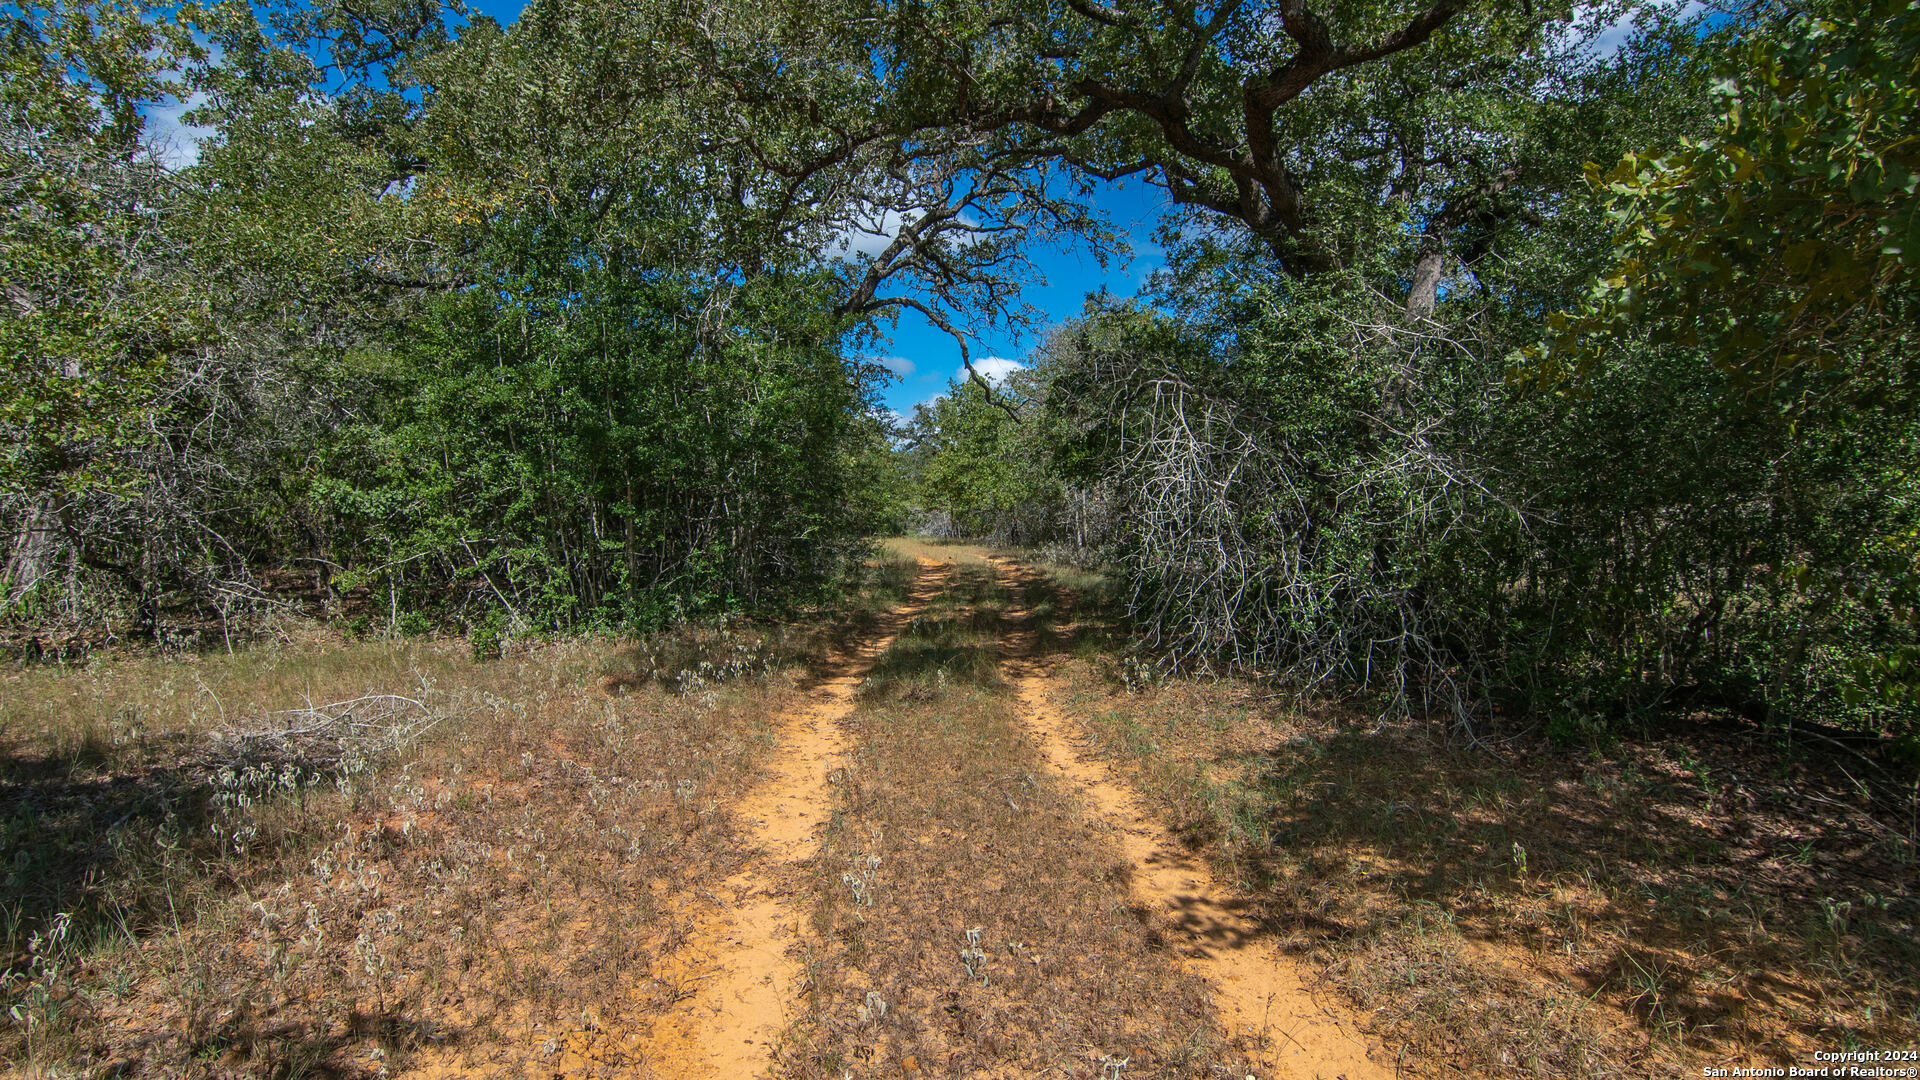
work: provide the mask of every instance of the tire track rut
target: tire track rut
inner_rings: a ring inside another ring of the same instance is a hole
[[[1213,986],[1215,1006],[1232,1039],[1265,1069],[1259,1080],[1342,1078],[1346,1080],[1391,1080],[1396,1071],[1377,1062],[1381,1052],[1360,1032],[1349,1013],[1316,999],[1301,967],[1274,947],[1245,903],[1217,881],[1202,860],[1182,847],[1154,818],[1142,799],[1104,762],[1082,752],[1088,735],[1052,702],[1058,686],[1040,652],[1028,602],[1029,573],[1009,559],[991,558],[1021,608],[1008,612],[1009,627],[1002,639],[1003,666],[1019,703],[1022,722],[1039,745],[1049,767],[1081,791],[1093,812],[1113,828],[1121,855],[1131,869],[1130,890],[1162,936],[1187,966]]]
[[[828,781],[834,763],[847,749],[841,723],[853,710],[856,687],[909,621],[945,586],[947,576],[941,565],[924,558],[907,603],[883,616],[878,633],[837,660],[832,673],[814,686],[812,702],[782,719],[775,735],[779,746],[768,777],[739,804],[733,814],[749,826],[752,843],[761,853],[745,869],[701,894],[709,909],[702,913],[688,942],[662,964],[661,979],[684,995],[668,1015],[658,1018],[640,1046],[649,1072],[660,1080],[743,1079],[768,1075],[799,984],[800,966],[787,954],[799,935],[801,918],[780,881],[788,870],[812,856],[832,807]]]

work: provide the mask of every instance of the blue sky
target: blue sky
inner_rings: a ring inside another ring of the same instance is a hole
[[[1081,313],[1086,296],[1103,288],[1120,298],[1137,296],[1150,274],[1164,265],[1161,250],[1151,237],[1168,206],[1165,192],[1137,180],[1100,185],[1091,201],[1106,214],[1113,229],[1127,237],[1133,250],[1130,258],[1113,258],[1104,270],[1083,246],[1065,249],[1041,246],[1028,254],[1045,283],[1030,285],[1022,297],[1042,313],[1046,324],[1056,324]],[[959,348],[951,337],[909,310],[891,332],[891,345],[875,350],[898,376],[884,394],[884,405],[909,416],[914,405],[945,392],[950,381],[963,375]],[[1003,375],[1010,365],[1024,360],[1045,328],[1017,338],[1005,327],[976,325],[969,328],[977,336],[969,346],[976,368],[989,379]]]

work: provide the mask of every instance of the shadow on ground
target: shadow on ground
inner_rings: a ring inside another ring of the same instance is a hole
[[[9,755],[0,760],[0,927],[5,975],[23,972],[33,961],[32,942],[56,934],[67,939],[140,931],[165,914],[164,890],[151,890],[167,872],[169,860],[190,861],[208,854],[207,810],[211,787],[185,760],[105,772],[99,753],[83,750],[77,754],[48,756]]]
[[[1238,876],[1266,927],[1320,961],[1409,1045],[1446,1059],[1504,1070],[1518,1066],[1530,1041],[1549,1048],[1534,1064],[1552,1071],[1606,1073],[1610,1054],[1645,1060],[1688,1046],[1736,1061],[1785,1063],[1835,1045],[1905,1045],[1920,1029],[1920,914],[1913,799],[1889,800],[1886,786],[1857,783],[1858,764],[1728,723],[1688,723],[1636,740],[1573,748],[1522,738],[1495,750],[1449,747],[1444,725],[1365,722],[1335,710],[1311,711],[1246,681],[1138,678],[1114,648],[1115,604],[1082,601],[1043,572],[1005,561],[1028,610],[1009,619],[1012,660],[1050,666],[1077,654],[1073,687],[1102,741],[1138,770],[1139,782],[1186,842]],[[1610,1003],[1632,1031],[1607,1033],[1588,1001]]]

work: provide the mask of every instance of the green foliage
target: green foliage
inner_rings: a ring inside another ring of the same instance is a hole
[[[1026,403],[1017,382],[991,393],[975,382],[955,382],[948,393],[918,407],[907,434],[915,500],[925,513],[946,515],[956,533],[1018,540],[1031,523],[1022,520],[1022,512],[1059,495],[1048,466],[1046,447],[1007,410]]]
[[[1852,679],[1840,692],[1850,706],[1867,704],[1907,710],[1920,706],[1920,613],[1920,529],[1909,529],[1905,534],[1877,536],[1863,544],[1864,552],[1846,581],[1817,574],[1811,567],[1797,568],[1796,585],[1818,597],[1817,602],[1830,606],[1838,602],[1851,602],[1863,610],[1879,614],[1881,625],[1872,640],[1879,648],[1856,651],[1849,657]]]
[[[1587,394],[1555,404],[1535,399],[1539,438],[1555,452],[1514,456],[1513,469],[1529,478],[1543,510],[1522,593],[1539,650],[1564,664],[1567,698],[1589,713],[1634,716],[1675,702],[1734,709],[1760,720],[1799,719],[1873,727],[1896,720],[1890,714],[1842,706],[1841,695],[1859,658],[1904,636],[1878,604],[1831,587],[1803,588],[1853,565],[1862,546],[1913,521],[1914,493],[1906,475],[1914,438],[1910,419],[1882,414],[1805,413],[1795,419],[1764,411],[1728,408],[1736,379],[1690,349],[1652,348],[1593,373]],[[1576,610],[1558,602],[1574,595],[1586,601]]]
[[[3,612],[16,629],[97,633],[114,622],[153,637],[278,606],[288,578],[310,580],[320,611],[371,608],[389,630],[497,624],[505,635],[589,623],[651,625],[698,612],[777,602],[818,587],[896,501],[868,369],[842,352],[866,336],[876,310],[846,303],[861,267],[819,255],[857,200],[843,173],[823,177],[832,194],[812,193],[767,163],[710,149],[737,97],[667,42],[699,35],[670,6],[535,4],[511,32],[479,18],[457,33],[434,6],[324,3],[149,10],[76,5],[10,22],[7,147],[29,198],[8,207],[8,299],[32,309],[4,324],[9,383],[0,418],[11,439],[0,521],[11,540]],[[138,153],[143,109],[168,92],[199,95],[188,119],[211,129],[191,166],[173,171]],[[729,63],[750,63],[771,44],[758,13],[742,8],[724,25]],[[796,84],[841,70],[797,63]],[[782,225],[765,219],[778,206],[807,208]]]
[[[1562,522],[1610,506],[1616,516],[1666,510],[1638,529],[1613,528],[1625,565],[1589,549],[1625,604],[1611,638],[1624,644],[1612,666],[1649,686],[1672,685],[1675,656],[1711,658],[1712,684],[1764,715],[1782,712],[1876,726],[1912,712],[1920,675],[1913,667],[1911,531],[1916,250],[1920,250],[1920,148],[1911,131],[1920,100],[1920,13],[1907,4],[1862,2],[1748,30],[1712,91],[1716,130],[1664,154],[1628,154],[1608,173],[1590,165],[1590,183],[1607,197],[1616,230],[1612,262],[1579,308],[1550,318],[1550,336],[1521,371],[1523,382],[1567,394],[1572,448],[1628,430],[1634,441],[1587,457],[1593,469],[1631,454],[1646,465],[1601,484],[1578,484]],[[1652,631],[1661,624],[1685,627],[1678,637]]]
[[[816,287],[803,280],[769,280],[728,299],[673,278],[595,274],[567,278],[548,267],[522,289],[447,297],[395,336],[391,350],[350,356],[338,377],[363,387],[362,420],[341,429],[314,480],[316,496],[348,523],[358,581],[403,591],[403,606],[440,610],[503,607],[513,631],[594,622],[640,625],[773,599],[831,573],[860,519],[849,513],[850,458],[858,452],[860,400],[839,355],[819,343],[826,320]],[[700,314],[724,303],[728,323],[700,328]]]
[[[0,15],[0,254],[0,292],[8,309],[0,330],[0,492],[13,495],[39,487],[71,492],[129,482],[123,451],[147,437],[143,418],[174,355],[195,339],[197,295],[178,273],[178,253],[165,233],[175,202],[158,168],[139,151],[140,105],[163,94],[163,72],[196,47],[179,27],[154,19],[143,5],[83,2],[24,6]]]
[[[1716,132],[1666,153],[1628,154],[1609,172],[1590,167],[1591,182],[1612,197],[1611,214],[1618,226],[1615,267],[1601,277],[1583,309],[1552,319],[1552,337],[1537,376],[1548,381],[1586,375],[1615,350],[1646,332],[1654,342],[1703,348],[1735,380],[1730,389],[1765,402],[1800,409],[1813,396],[1837,392],[1865,402],[1912,393],[1916,271],[1920,269],[1920,145],[1912,130],[1920,109],[1920,11],[1902,0],[1877,0],[1830,14],[1802,16],[1776,33],[1756,31],[1733,53],[1715,90]]]

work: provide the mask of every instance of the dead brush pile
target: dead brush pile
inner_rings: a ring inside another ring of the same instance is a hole
[[[436,1066],[467,1075],[604,1075],[637,1067],[630,1036],[671,992],[649,976],[687,929],[672,912],[674,895],[725,875],[737,849],[723,807],[750,783],[770,747],[768,719],[799,700],[797,669],[771,664],[721,682],[646,685],[612,698],[600,687],[609,649],[586,641],[520,647],[498,662],[471,664],[462,643],[414,641],[66,669],[20,669],[8,675],[8,730],[35,741],[14,747],[0,792],[14,872],[7,880],[7,1024],[0,1057],[12,1071],[130,1076],[382,1076]],[[109,699],[67,718],[57,708],[92,691]]]
[[[305,797],[312,788],[326,782],[344,791],[355,777],[407,749],[444,719],[418,700],[394,694],[368,694],[351,700],[273,712],[252,723],[227,725],[197,743],[192,756],[197,770],[212,793],[212,806],[218,819],[210,828],[231,846],[243,850],[259,834],[249,812],[256,803],[279,796]]]

